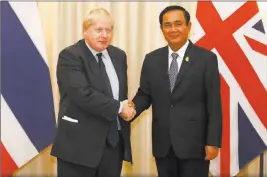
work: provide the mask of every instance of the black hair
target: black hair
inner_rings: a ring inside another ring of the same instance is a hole
[[[173,5],[171,6],[166,7],[160,14],[159,17],[160,26],[162,27],[163,19],[163,15],[169,11],[174,10],[180,10],[184,12],[184,15],[186,20],[186,24],[187,26],[190,21],[190,15],[188,11],[184,8],[181,6]]]

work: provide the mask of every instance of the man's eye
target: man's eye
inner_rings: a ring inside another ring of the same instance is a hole
[[[163,26],[168,27],[172,26],[170,25],[172,24],[166,24]]]

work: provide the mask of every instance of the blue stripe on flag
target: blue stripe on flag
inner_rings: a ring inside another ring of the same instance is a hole
[[[24,130],[38,151],[40,151],[52,143],[55,133],[56,127],[50,78],[49,70],[41,55],[40,54],[11,7],[8,2],[1,2],[2,8],[2,29],[1,33],[2,39],[2,63],[1,67],[2,87],[2,94],[13,113]]]
[[[238,142],[239,162],[239,166],[240,170],[242,168],[248,163],[255,158],[262,152],[266,149],[266,146],[263,141],[250,122],[247,116],[239,104],[238,105]]]
[[[260,20],[252,27],[255,29],[265,34],[265,32],[262,20]]]

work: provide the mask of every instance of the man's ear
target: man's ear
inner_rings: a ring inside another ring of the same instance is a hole
[[[188,27],[190,31],[191,29],[192,24],[190,20],[188,23]]]
[[[87,30],[83,30],[83,34],[84,38],[86,37],[88,33]]]

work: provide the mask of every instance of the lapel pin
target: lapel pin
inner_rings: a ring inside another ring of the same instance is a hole
[[[189,61],[189,57],[186,57],[185,60],[187,63]]]

